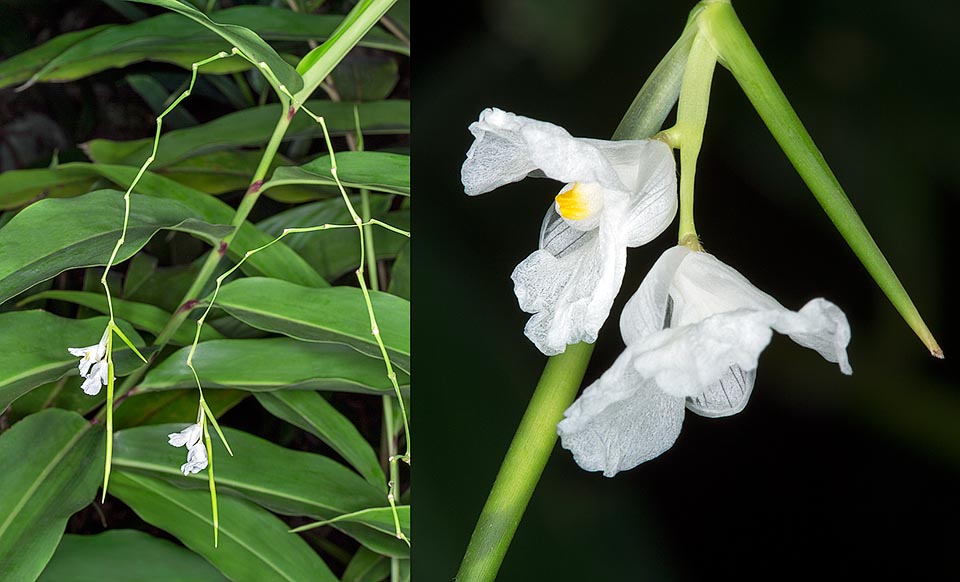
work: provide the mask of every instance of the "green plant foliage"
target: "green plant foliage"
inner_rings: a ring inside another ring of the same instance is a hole
[[[182,490],[159,479],[117,471],[110,484],[110,492],[132,508],[146,521],[171,533],[193,551],[203,556],[231,580],[242,581],[284,580],[295,582],[303,580],[332,581],[337,579],[325,564],[301,538],[290,535],[284,523],[272,514],[245,500],[224,496],[220,501],[222,515],[225,523],[221,526],[219,545],[215,548],[211,532],[212,519],[206,492]]]
[[[238,319],[256,328],[282,334],[305,341],[342,343],[370,356],[379,357],[380,352],[369,330],[369,321],[360,290],[352,287],[334,287],[326,289],[314,289],[290,284],[279,280],[253,277],[237,280],[222,287],[216,304]],[[381,330],[381,336],[391,358],[398,367],[409,371],[410,355],[409,321],[410,313],[410,302],[386,293],[371,292],[371,297]]]
[[[383,572],[395,582],[409,578],[409,505],[407,472],[398,468],[409,431],[396,397],[410,392],[409,302],[384,291],[392,263],[409,239],[409,68],[410,39],[380,19],[395,0],[369,0],[337,6],[313,1],[243,3],[219,11],[219,4],[186,0],[102,1],[114,10],[100,13],[85,4],[70,8],[71,19],[46,20],[66,4],[59,0],[48,6],[18,3],[28,36],[11,39],[0,66],[0,118],[28,110],[32,118],[4,129],[0,179],[0,533],[0,578],[15,580],[336,580],[356,555],[352,572]],[[110,320],[145,355],[140,361],[115,334],[109,348],[74,357],[66,348],[96,346]],[[365,214],[370,253],[378,262],[361,265],[361,232],[353,206]],[[88,397],[80,388],[83,372],[109,378],[100,394]],[[394,366],[392,374],[373,332],[374,317]],[[331,521],[306,534],[290,533],[298,525]],[[170,434],[192,427],[184,433],[183,447],[171,446]],[[284,167],[303,179],[278,184]],[[370,151],[349,151],[369,136]],[[73,32],[76,22],[107,23]],[[230,303],[209,304],[218,289]],[[370,280],[372,305],[359,286]],[[359,282],[354,274],[360,266],[371,271]],[[308,62],[303,77],[291,64]],[[94,496],[105,481],[106,499]],[[59,135],[33,135],[37,127]],[[332,179],[333,162],[343,183]]]
[[[385,483],[386,479],[373,449],[351,422],[315,391],[302,391],[278,390],[271,392],[259,392],[255,394],[258,402],[274,415],[318,437],[338,453],[372,484],[379,487]]]
[[[383,362],[360,353],[345,345],[303,342],[288,338],[269,338],[265,339],[234,339],[207,341],[199,345],[193,360],[203,385],[210,388],[236,388],[249,391],[300,390],[342,391],[375,394],[392,393],[391,386],[383,372]],[[164,390],[195,387],[195,380],[185,361],[190,348],[182,348],[153,368],[139,385],[141,390]],[[404,376],[398,379],[403,386],[408,381]]]
[[[119,529],[106,531],[96,535],[65,535],[52,558],[39,578],[39,582],[61,582],[67,580],[75,582],[101,582],[122,573],[124,579],[142,582],[224,582],[228,580],[200,556],[170,541],[152,536],[141,531]]]
[[[391,153],[390,152],[342,152],[336,156],[339,179],[345,187],[363,187],[372,191],[404,195],[410,195],[410,179],[409,156]],[[272,180],[263,185],[265,189],[277,186],[295,184],[306,184],[322,186],[335,186],[336,182],[331,174],[331,161],[329,156],[323,156],[299,167],[281,167],[275,171]]]
[[[59,379],[69,374],[76,374],[77,358],[67,351],[67,347],[81,347],[94,344],[99,340],[107,324],[107,318],[99,317],[81,320],[60,317],[40,310],[10,312],[0,314],[0,412],[15,399],[34,388]],[[121,376],[128,374],[137,366],[137,358],[125,349],[119,349],[116,356],[117,374]],[[120,326],[131,341],[140,346],[144,345],[142,339],[128,324],[121,322]]]
[[[103,429],[91,425],[79,414],[57,409],[51,409],[33,415],[21,421],[0,436],[0,458],[7,460],[0,477],[0,571],[8,580],[33,580],[38,576],[58,545],[69,516],[93,500],[102,468]]]
[[[4,259],[0,266],[0,303],[38,283],[71,268],[105,265],[123,225],[123,193],[111,190],[99,190],[76,198],[41,200],[21,212],[0,230],[0,248],[4,248]],[[155,233],[162,229],[176,230],[192,234],[213,243],[232,231],[232,227],[211,225],[199,219],[191,209],[175,201],[145,198],[131,211],[126,242],[118,255],[118,261],[126,260],[146,244]]]

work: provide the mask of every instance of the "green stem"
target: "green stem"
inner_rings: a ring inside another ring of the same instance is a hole
[[[590,344],[581,343],[567,346],[566,351],[549,359],[500,469],[493,487],[479,518],[456,579],[460,582],[490,581],[494,580],[518,525],[557,440],[556,426],[576,397],[594,346]]]
[[[856,255],[904,319],[934,356],[943,358],[942,351],[900,281],[875,242],[833,173],[781,89],[729,3],[724,2],[709,6],[709,13],[698,19],[701,30],[710,40],[720,57],[721,62],[729,69],[790,161]]]

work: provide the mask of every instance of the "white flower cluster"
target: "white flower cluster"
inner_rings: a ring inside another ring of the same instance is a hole
[[[206,468],[208,464],[208,459],[207,450],[202,440],[203,430],[200,422],[189,426],[177,433],[172,433],[168,435],[168,443],[173,446],[178,447],[185,446],[188,450],[186,463],[182,465],[180,469],[185,476],[197,473]]]
[[[754,386],[759,356],[776,330],[838,364],[844,374],[852,373],[846,354],[851,332],[846,317],[836,305],[817,297],[798,311],[788,310],[729,266],[707,253],[676,245],[661,256],[624,309],[619,323],[626,348],[614,364],[569,407],[557,428],[563,444],[582,468],[610,476],[656,457],[672,446],[680,431],[685,408],[703,416],[721,418],[743,410]],[[622,283],[627,249],[651,241],[673,221],[677,208],[676,164],[670,147],[657,140],[609,141],[575,138],[558,126],[489,108],[469,128],[475,139],[460,174],[467,195],[481,194],[529,176],[549,177],[565,184],[548,211],[541,230],[540,248],[514,269],[515,290],[521,309],[534,315],[525,327],[526,336],[547,356],[562,353],[568,344],[595,341]]]
[[[97,395],[108,382],[109,365],[106,358],[109,329],[104,332],[99,344],[80,348],[68,348],[69,353],[81,358],[78,366],[80,374],[85,379],[81,386],[84,393],[93,396]]]

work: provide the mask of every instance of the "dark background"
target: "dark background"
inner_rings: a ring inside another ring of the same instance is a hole
[[[568,451],[556,448],[503,565],[499,580],[688,580],[735,575],[748,579],[909,573],[914,580],[953,566],[960,506],[960,388],[954,356],[960,357],[953,324],[957,317],[952,236],[960,192],[955,24],[960,14],[954,2],[829,2],[780,3],[742,0],[734,3],[743,23],[945,350],[947,361],[932,359],[834,230],[727,71],[718,66],[697,178],[696,221],[705,247],[792,309],[820,295],[844,308],[852,324],[852,377],[779,335],[763,354],[754,396],[744,413],[720,420],[688,415],[678,443],[661,457],[611,479],[579,470]],[[470,3],[416,3],[419,32],[414,54],[415,339],[419,365],[415,403],[416,465],[415,571],[418,582],[452,579],[500,463],[546,360],[521,333],[528,316],[518,309],[509,276],[514,266],[536,248],[540,220],[560,185],[548,180],[529,180],[474,199],[463,194],[458,171],[472,139],[466,129],[484,107],[493,106],[562,125],[576,136],[608,138],[646,77],[679,34],[693,2],[492,0]],[[659,254],[675,242],[676,223],[654,242],[629,252],[627,274],[617,303],[600,337],[585,383],[595,380],[623,349],[617,327],[620,309]]]

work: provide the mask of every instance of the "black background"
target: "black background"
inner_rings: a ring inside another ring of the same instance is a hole
[[[499,580],[679,580],[736,575],[746,579],[885,574],[929,575],[953,565],[960,505],[960,395],[956,371],[953,234],[960,190],[955,56],[958,9],[953,2],[766,2],[742,0],[734,5],[766,61],[938,338],[948,360],[934,361],[910,331],[834,229],[726,70],[718,66],[697,177],[696,220],[705,247],[792,309],[820,295],[844,308],[854,330],[849,352],[855,375],[847,377],[813,353],[777,336],[762,356],[755,392],[745,412],[722,420],[688,415],[680,439],[665,455],[611,479],[579,470],[568,451],[556,448],[504,562]],[[484,107],[493,106],[559,124],[576,136],[609,138],[642,82],[680,33],[692,3],[673,2],[492,0],[476,3],[414,3],[414,341],[418,364],[414,402],[415,468],[414,571],[418,582],[452,579],[494,476],[546,360],[521,333],[527,316],[518,310],[509,277],[514,266],[536,248],[540,220],[560,185],[547,180],[528,180],[473,199],[463,195],[458,169],[472,140],[466,129]],[[596,379],[623,348],[616,325],[620,309],[659,254],[675,242],[676,223],[652,243],[629,252],[626,278],[584,381]]]

